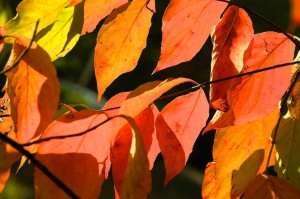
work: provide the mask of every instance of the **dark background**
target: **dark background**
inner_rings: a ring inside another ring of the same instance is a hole
[[[209,81],[212,45],[209,38],[204,46],[196,56],[190,61],[164,70],[152,75],[151,74],[157,63],[160,54],[161,34],[161,19],[164,11],[169,2],[168,0],[157,0],[156,11],[152,19],[152,26],[148,38],[147,46],[140,58],[138,65],[135,70],[119,77],[107,90],[104,96],[107,99],[120,92],[133,90],[142,83],[159,79],[161,80],[172,77],[187,77],[193,79],[199,83]],[[97,33],[102,23],[102,21],[93,33],[87,34],[81,37],[73,50],[66,56],[55,61],[56,66],[61,85],[61,102],[69,104],[86,104],[92,108],[98,109],[102,107],[96,104],[96,83],[93,71],[93,55]],[[200,198],[202,175],[208,161],[212,161],[211,151],[214,136],[214,132],[208,132],[204,136],[200,136],[195,144],[194,149],[188,161],[186,169],[163,189],[164,171],[163,163],[161,156],[158,157],[153,172],[153,191],[149,198]],[[287,31],[289,23],[290,7],[288,0],[253,0],[249,1],[245,0],[238,0],[237,2],[262,15]],[[17,198],[24,199],[33,197],[33,181],[32,177],[33,167],[26,164],[17,174],[12,173],[8,183],[5,189],[0,195],[0,199],[5,198]],[[16,14],[15,9],[20,0],[0,0],[0,17],[5,11],[11,19]],[[255,33],[267,31],[276,31],[274,28],[259,19],[250,15],[253,21]],[[113,198],[113,191],[111,179],[103,185],[101,198]],[[9,46],[0,55],[0,65],[1,69],[5,65],[7,56],[9,52]],[[0,87],[2,88],[5,82],[5,77],[3,74],[0,78]],[[163,107],[166,102],[159,102],[158,107]],[[186,88],[186,86],[182,86],[176,89],[178,90]],[[18,164],[14,164],[13,171],[17,168]],[[299,36],[299,29],[295,34]],[[207,95],[209,90],[205,90]]]

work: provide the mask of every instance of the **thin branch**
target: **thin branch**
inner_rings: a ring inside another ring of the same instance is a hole
[[[274,146],[276,142],[276,138],[278,133],[278,129],[280,125],[281,119],[284,115],[282,114],[284,114],[283,110],[282,110],[285,104],[286,104],[297,81],[300,76],[300,68],[298,68],[295,78],[293,79],[291,84],[286,93],[281,103],[280,112],[280,114],[275,127],[274,129],[274,133],[271,138],[272,142],[272,144],[269,152],[266,166],[266,170],[265,170],[266,172],[268,168],[270,163],[271,156]]]
[[[264,21],[275,28],[276,29],[287,37],[289,40],[293,42],[298,49],[300,49],[300,44],[297,42],[293,36],[289,34],[284,30],[263,16],[252,10],[246,7],[239,5],[238,3],[232,2],[228,0],[216,0],[218,1],[228,3],[229,5],[233,5],[238,6],[238,7],[243,9],[249,13]]]
[[[74,134],[64,135],[58,136],[54,136],[42,138],[38,140],[22,144],[19,145],[24,147],[48,141],[56,139],[63,139],[72,137],[76,137],[81,136],[91,131],[96,129],[100,126],[106,123],[112,119],[113,119],[113,117],[109,117],[109,118],[98,124],[82,132]]]
[[[236,78],[254,74],[270,70],[274,69],[291,65],[300,63],[300,61],[295,61],[293,62],[280,64],[269,67],[264,68],[253,71],[248,72],[226,77],[224,78],[219,79],[206,82],[203,83],[192,87],[178,92],[163,96],[157,99],[157,100],[161,100],[173,97],[176,97],[181,95],[187,93],[194,91],[209,85],[222,82],[228,80],[230,80]]]
[[[10,138],[6,135],[0,132],[0,139],[9,144],[18,151],[29,159],[33,164],[35,166],[40,169],[43,173],[44,174],[50,179],[59,187],[69,196],[72,198],[80,198],[68,187],[58,178],[46,167],[39,161],[29,152],[22,147],[21,145]]]
[[[19,64],[19,63],[26,54],[27,54],[31,47],[35,37],[39,23],[39,19],[36,23],[32,37],[28,46],[29,47],[26,47],[12,65],[8,68],[0,72],[0,75],[5,73],[9,71]]]

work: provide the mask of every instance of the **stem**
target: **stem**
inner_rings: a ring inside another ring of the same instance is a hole
[[[300,45],[294,38],[294,37],[289,34],[284,30],[266,18],[254,11],[253,11],[246,7],[240,5],[234,2],[232,2],[228,0],[216,0],[218,1],[228,3],[229,5],[233,5],[238,6],[238,7],[243,9],[249,13],[253,15],[262,20],[268,24],[272,26],[287,37],[289,40],[293,42],[298,49],[300,49]]]
[[[13,64],[8,68],[2,71],[0,71],[0,75],[5,73],[9,71],[19,64],[19,63],[23,57],[27,54],[31,47],[35,37],[37,30],[39,22],[39,19],[36,23],[34,30],[33,35],[28,46],[28,47],[25,48]]]
[[[7,136],[0,132],[0,139],[1,139],[12,146],[13,147],[21,153],[21,154],[26,156],[33,164],[35,166],[40,169],[43,173],[44,174],[48,177],[69,196],[72,198],[80,198],[68,187],[58,178],[39,161],[29,152],[26,150],[18,143]]]
[[[293,89],[297,81],[300,76],[300,68],[298,68],[295,78],[293,79],[291,84],[286,93],[286,94],[283,99],[281,103],[280,112],[280,114],[275,127],[274,132],[274,133],[271,138],[272,142],[272,143],[268,156],[266,167],[266,172],[268,168],[270,163],[271,156],[274,146],[276,142],[276,138],[278,133],[278,129],[280,125],[281,119],[284,115],[282,114],[284,114],[282,110],[284,104],[286,104],[289,97],[290,96]]]

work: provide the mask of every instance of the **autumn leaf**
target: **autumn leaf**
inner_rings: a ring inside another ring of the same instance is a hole
[[[189,82],[192,83],[197,84],[196,82],[190,79],[184,78],[177,78],[175,79],[167,79],[164,81],[157,81],[146,83],[140,86],[130,93],[126,100],[122,104],[120,108],[120,114],[123,114],[131,117],[135,117],[138,114],[148,106],[155,100],[157,99],[163,94],[172,88],[180,84]]]
[[[256,176],[256,177],[244,194],[244,198],[247,199],[254,199],[252,198],[261,199],[272,199],[277,198],[284,199],[299,198],[300,196],[300,192],[292,186],[286,181],[282,179],[273,176],[269,176],[261,174],[260,174]]]
[[[209,115],[209,108],[207,100],[204,93],[202,89],[176,98],[167,105],[164,108],[161,112],[156,121],[157,135],[158,140],[164,160],[166,170],[166,174],[165,183],[166,184],[180,172],[184,167],[193,148],[193,146],[202,128],[206,125],[206,121]]]
[[[50,58],[46,52],[40,47],[34,43],[33,44],[30,49],[17,66],[8,71],[6,74],[8,81],[7,92],[11,100],[12,117],[14,124],[15,131],[20,142],[26,142],[35,136],[39,135],[45,130],[52,120],[55,114],[57,108],[59,96],[59,85],[55,68],[51,62]],[[15,42],[9,64],[4,69],[8,69],[20,54],[29,44],[29,39],[19,36]]]
[[[275,169],[279,177],[287,180],[299,190],[300,190],[300,170],[299,172],[300,164],[300,160],[299,156],[300,150],[300,116],[299,112],[300,102],[300,79],[299,76],[297,80],[296,78],[296,83],[290,95],[287,103],[288,111],[284,117],[280,121],[276,137],[276,150],[277,148]],[[296,72],[294,76],[296,76]],[[296,71],[299,72],[299,70]]]
[[[263,118],[238,126],[233,126],[222,128],[217,130],[213,148],[213,163],[209,163],[205,171],[205,173],[202,190],[202,194],[203,198],[230,198],[231,188],[234,185],[232,181],[232,174],[234,170],[238,170],[247,159],[256,151],[261,149],[265,151],[264,157],[268,157],[269,150],[265,150],[270,146],[270,137],[274,127],[275,127],[279,114],[278,108],[275,111]],[[261,168],[265,169],[265,163],[263,163]],[[252,176],[248,176],[246,179],[250,180]],[[255,168],[252,174],[256,175]]]
[[[80,36],[81,31],[83,22],[83,16],[81,16],[83,11],[83,5],[82,3],[74,7],[67,7],[62,10],[60,15],[55,23],[50,27],[43,30],[36,36],[37,42],[49,55],[52,61],[64,56],[74,47],[78,40]]]
[[[191,60],[202,47],[210,34],[212,26],[217,23],[222,13],[227,5],[227,3],[211,0],[192,0],[188,2],[177,0],[172,0],[167,8],[163,17],[162,34],[162,43],[160,60],[154,71],[156,72],[169,67]]]
[[[128,2],[127,0],[85,0],[84,5],[84,22],[81,34],[85,34],[93,31],[96,27],[99,22],[108,15],[115,9]]]
[[[291,66],[287,66],[283,68],[274,69],[252,75],[236,78],[232,83],[230,88],[227,92],[227,100],[229,104],[230,110],[225,113],[217,110],[216,114],[204,130],[207,131],[212,129],[235,125],[239,125],[261,118],[270,113],[277,107],[280,100],[285,91],[288,87],[290,80],[291,70]],[[245,65],[241,73],[249,72],[279,64],[291,62],[293,60],[294,52],[294,44],[282,34],[271,32],[266,32],[255,35],[252,48],[251,56],[245,61]]]
[[[254,31],[252,26],[252,22],[250,18],[246,12],[242,9],[235,6],[230,6],[225,12],[222,19],[213,29],[211,34],[214,47],[213,48],[211,67],[212,69],[211,80],[215,80],[238,74],[242,69],[244,65],[244,53],[247,49],[251,41],[254,36]],[[231,85],[232,80],[228,80],[222,82],[211,85],[210,94],[210,103],[213,108],[226,112],[229,109],[227,99],[227,92]]]
[[[97,127],[95,126],[107,120],[107,116],[103,112],[88,110],[70,113],[65,114],[51,124],[49,126],[43,135],[43,138],[54,136],[65,136],[84,132],[90,129],[92,130],[81,136],[65,138],[66,139],[53,139],[49,141],[41,143],[38,148],[36,158],[48,168],[52,172],[76,194],[81,198],[97,198],[100,193],[101,186],[104,180],[105,169],[105,163],[110,152],[111,142],[111,123],[108,122]],[[35,169],[35,176],[36,198],[68,198],[62,190],[43,174],[39,169]]]
[[[148,0],[136,0],[128,3],[113,11],[105,21],[98,34],[97,38],[97,42],[95,50],[95,73],[97,82],[98,94],[98,102],[100,102],[102,96],[107,87],[118,77],[122,74],[131,71],[136,67],[139,57],[146,45],[146,41],[151,23],[151,19],[153,12],[147,7],[148,3]]]
[[[38,32],[48,26],[55,22],[59,17],[63,8],[67,6],[70,2],[70,0],[44,0],[42,4],[40,0],[24,0],[18,5],[17,9],[17,16],[12,19],[5,25],[6,35],[17,34],[24,36],[30,39],[35,28],[36,23],[39,19],[39,25],[37,31]]]
[[[290,17],[289,32],[295,32],[296,28],[299,27],[300,23],[300,0],[290,0],[291,9],[290,13]]]

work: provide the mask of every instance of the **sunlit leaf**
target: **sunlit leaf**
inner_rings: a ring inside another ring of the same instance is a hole
[[[242,69],[244,65],[244,53],[248,47],[251,41],[254,36],[254,32],[251,20],[247,13],[242,9],[235,6],[230,6],[226,11],[223,16],[222,20],[213,28],[212,35],[213,44],[214,46],[212,56],[212,60],[211,64],[212,68],[211,80],[215,80],[238,74]],[[211,85],[210,94],[210,102],[212,107],[219,110],[224,111],[228,111],[227,92],[231,85],[231,80],[227,80],[222,82]]]
[[[40,47],[34,43],[28,52],[23,58],[18,65],[6,73],[8,81],[7,92],[11,100],[12,118],[13,118],[15,131],[20,142],[25,142],[37,135],[41,134],[51,122],[55,114],[57,108],[59,96],[59,86],[58,79],[56,75],[56,71],[54,66],[51,62],[50,58],[46,52]],[[10,63],[6,66],[6,69],[10,67],[12,63],[29,44],[29,40],[23,37],[18,37],[17,41],[15,42],[12,54],[10,59]]]
[[[99,22],[108,15],[115,9],[128,2],[127,0],[85,0],[84,5],[84,23],[81,34],[86,34],[84,33],[92,32],[96,27]]]
[[[66,139],[56,139],[41,143],[38,148],[36,158],[42,163],[46,165],[48,169],[52,172],[75,193],[81,198],[96,198],[100,195],[101,186],[104,180],[105,169],[105,163],[110,152],[111,142],[111,124],[108,122],[96,128],[95,126],[107,120],[107,116],[102,112],[89,110],[85,110],[80,112],[67,113],[52,123],[47,129],[43,135],[43,138],[54,136],[70,135],[83,132],[94,127],[92,130],[81,136],[65,138]],[[68,198],[66,194],[49,179],[39,170],[39,169],[35,169],[35,181],[36,192],[35,194],[37,198]]]
[[[193,148],[193,146],[200,132],[205,125],[209,114],[209,108],[207,100],[204,93],[202,89],[197,91],[183,96],[178,97],[169,103],[161,112],[156,121],[157,135],[158,140],[164,160],[166,170],[166,174],[165,183],[166,184],[180,172],[184,167]]]
[[[226,112],[217,111],[214,117],[207,126],[205,130],[209,130],[234,125],[239,125],[261,118],[270,113],[277,107],[282,96],[288,87],[290,80],[292,66],[286,66],[286,67],[274,69],[259,73],[238,78],[233,81],[230,88],[227,93],[227,99],[229,104],[230,110]],[[245,60],[245,65],[241,73],[253,71],[260,69],[265,68],[279,64],[290,62],[293,60],[294,52],[294,44],[282,34],[271,32],[266,32],[255,35],[252,48],[251,56]]]
[[[59,17],[63,8],[67,6],[70,2],[70,0],[44,0],[41,4],[41,0],[23,0],[18,6],[16,10],[18,14],[15,18],[11,19],[5,26],[6,34],[19,34],[31,38],[37,21],[40,20],[37,32],[38,32],[51,24],[56,21]]]
[[[179,64],[179,63],[191,60],[202,47],[210,34],[212,26],[217,24],[221,14],[227,5],[227,3],[211,0],[192,0],[187,2],[180,0],[171,0],[171,1],[163,17],[161,57],[154,72]]]
[[[265,151],[264,157],[268,157],[269,150],[265,150],[270,147],[270,137],[279,116],[279,111],[277,109],[267,116],[257,120],[238,126],[234,126],[218,129],[216,132],[216,136],[214,141],[213,154],[213,158],[214,162],[209,164],[208,165],[205,171],[205,175],[202,190],[202,196],[205,198],[230,198],[232,183],[232,174],[234,170],[238,170],[249,157],[257,150],[261,149]],[[258,172],[262,172],[266,164],[266,159]],[[251,174],[256,175],[255,168]],[[246,178],[251,180],[251,175]]]
[[[105,21],[98,34],[96,47],[95,50],[95,73],[97,82],[98,94],[98,102],[100,102],[102,96],[107,87],[118,77],[122,74],[133,70],[136,66],[139,58],[146,45],[146,41],[151,23],[151,18],[153,13],[147,6],[149,0],[136,0],[128,3],[115,10]]]
[[[41,31],[37,36],[37,43],[48,53],[52,60],[56,59],[63,56],[73,48],[77,42],[80,36],[81,31],[83,22],[83,5],[82,3],[74,7],[68,7],[63,9],[59,17],[56,22],[52,26]]]
[[[286,181],[273,176],[268,176],[266,175],[260,174],[256,176],[256,177],[244,194],[244,198],[247,199],[254,199],[252,198],[259,199],[285,199],[300,198],[300,192],[292,186]]]

